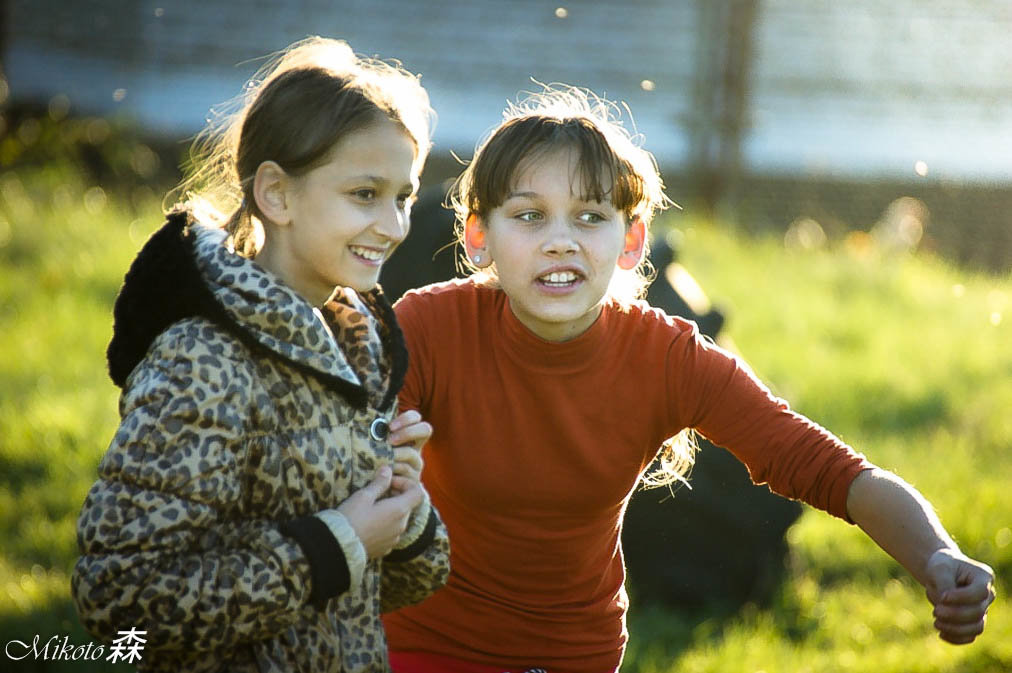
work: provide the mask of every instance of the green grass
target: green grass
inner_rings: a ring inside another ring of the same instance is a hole
[[[80,174],[62,163],[21,174],[10,172],[0,174],[0,354],[0,472],[0,642],[30,641],[33,635],[67,635],[77,645],[91,642],[80,627],[69,599],[69,573],[76,556],[75,523],[84,495],[95,478],[97,462],[117,425],[117,390],[106,375],[103,352],[111,334],[111,306],[125,270],[137,248],[160,221],[158,200],[152,191],[141,191],[132,198],[114,197],[94,185],[82,184]],[[95,667],[81,662],[32,662],[30,658],[14,664],[15,670],[110,670],[108,663]]]
[[[1012,460],[1012,281],[962,272],[926,255],[885,259],[837,245],[821,252],[790,252],[774,239],[744,239],[714,225],[690,222],[684,226],[681,259],[729,316],[728,332],[762,378],[797,408],[835,431],[877,463],[899,473],[926,493],[963,549],[997,568],[1002,597],[1012,583]],[[75,171],[59,166],[0,174],[0,463],[0,642],[66,633],[77,644],[91,641],[79,626],[69,599],[68,574],[76,556],[75,527],[77,512],[117,422],[117,391],[105,374],[104,351],[111,333],[111,308],[119,283],[136,249],[160,222],[160,203],[153,189],[113,195],[86,183]],[[1001,597],[991,611],[988,633],[971,647],[948,647],[933,635],[929,607],[918,585],[853,527],[808,510],[790,531],[791,565],[787,582],[769,608],[748,607],[727,618],[672,612],[634,603],[625,673],[846,671],[987,673],[1012,670],[1012,620]],[[108,670],[79,662],[32,664],[15,662],[13,670]]]
[[[879,465],[893,470],[918,487],[931,500],[951,533],[967,553],[990,564],[997,570],[999,601],[991,608],[986,634],[971,646],[953,647],[934,635],[930,607],[920,586],[856,528],[808,508],[789,532],[791,559],[788,580],[768,609],[749,606],[728,620],[665,613],[656,607],[634,608],[630,621],[631,643],[624,673],[782,672],[995,672],[1012,670],[1012,621],[1003,599],[1012,582],[1012,349],[1012,280],[962,272],[929,255],[885,257],[872,249],[839,243],[817,251],[786,250],[778,239],[740,238],[718,226],[692,221],[681,227],[681,260],[730,319],[726,330],[759,375],[794,407],[834,431]]]

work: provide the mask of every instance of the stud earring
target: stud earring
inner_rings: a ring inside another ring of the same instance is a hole
[[[473,261],[476,265],[481,263],[481,255],[475,254],[473,257]]]

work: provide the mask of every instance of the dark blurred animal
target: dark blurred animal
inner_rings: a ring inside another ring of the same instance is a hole
[[[455,264],[458,248],[455,242],[453,211],[443,205],[453,181],[448,181],[422,189],[411,213],[411,228],[408,236],[384,265],[381,272],[380,283],[389,301],[394,302],[410,289],[462,276],[457,270]]]
[[[751,483],[744,467],[729,453],[702,439],[690,480],[691,489],[681,486],[673,495],[665,488],[638,491],[629,502],[624,523],[623,542],[630,589],[638,603],[655,601],[676,608],[722,607],[730,610],[748,601],[765,602],[781,580],[787,548],[783,534],[802,512],[799,504],[782,499]],[[411,234],[384,266],[380,282],[392,302],[408,290],[461,275],[456,268],[457,247],[454,241],[452,212],[443,206],[449,182],[423,190],[413,209]],[[716,340],[724,324],[724,314],[711,306],[686,270],[677,263],[675,249],[663,238],[652,244],[651,260],[659,273],[648,291],[647,302],[668,312],[695,321],[703,333]]]

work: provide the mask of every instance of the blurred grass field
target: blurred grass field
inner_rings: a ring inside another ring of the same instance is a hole
[[[809,508],[788,533],[792,553],[788,579],[772,605],[763,610],[749,606],[726,622],[682,616],[673,621],[653,607],[634,608],[630,622],[631,646],[623,671],[642,673],[864,672],[899,673],[1012,672],[1012,621],[1005,599],[1012,572],[1012,279],[961,271],[931,255],[884,255],[862,238],[816,250],[788,250],[778,238],[740,238],[717,225],[691,221],[680,225],[681,259],[714,301],[729,313],[728,333],[762,379],[797,409],[835,432],[874,462],[901,475],[926,495],[965,552],[992,565],[997,572],[999,599],[991,608],[987,631],[977,643],[959,648],[947,645],[934,636],[930,607],[919,585],[856,528]],[[665,640],[688,644],[685,649],[664,647]]]
[[[729,316],[727,331],[761,377],[798,409],[833,430],[879,465],[896,471],[925,492],[965,551],[997,569],[999,595],[982,640],[968,647],[948,647],[933,635],[929,605],[915,582],[853,527],[809,510],[789,532],[792,552],[788,580],[770,607],[749,606],[729,618],[675,613],[634,603],[625,673],[928,671],[993,673],[1012,670],[1012,620],[1004,597],[1012,578],[1012,280],[960,271],[927,254],[884,258],[871,249],[835,244],[817,251],[787,251],[778,239],[739,238],[717,225],[680,218],[681,260]],[[160,190],[143,188],[114,191],[64,162],[0,174],[0,642],[67,634],[74,643],[91,642],[78,625],[69,597],[69,573],[76,555],[75,524],[77,513],[117,421],[117,391],[106,375],[104,353],[111,331],[111,306],[123,275],[138,247],[160,223]],[[14,662],[13,671],[111,670],[103,662],[24,662]]]

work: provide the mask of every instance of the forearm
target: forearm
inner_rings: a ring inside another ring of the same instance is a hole
[[[947,549],[959,553],[959,548],[946,531],[928,501],[912,486],[890,472],[877,468],[862,471],[854,480],[848,492],[847,509],[849,517],[885,551],[902,565],[924,586],[928,581],[926,567],[931,555],[940,550]]]

